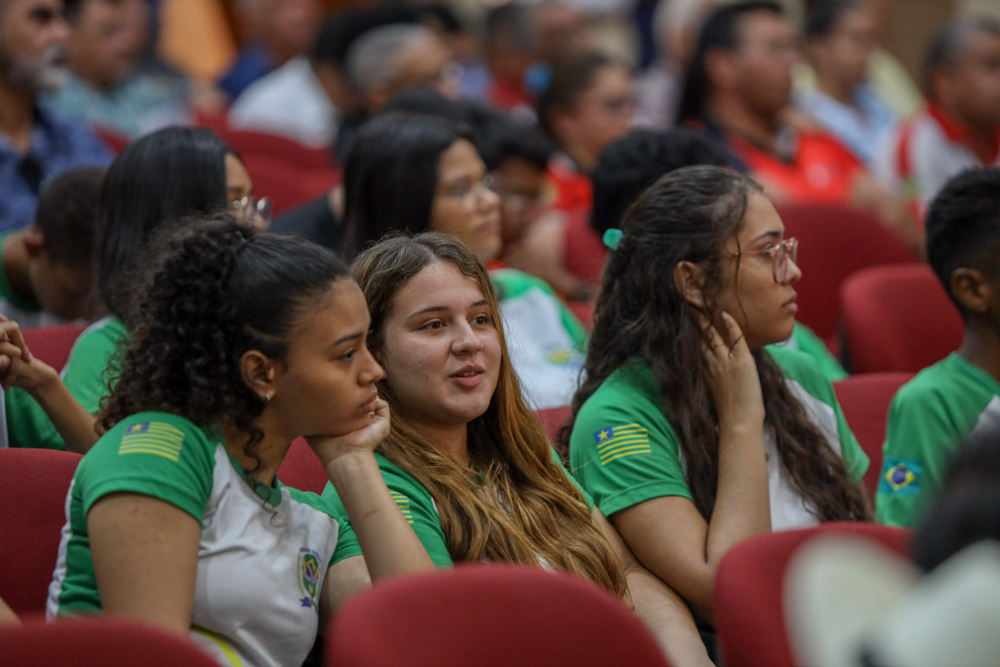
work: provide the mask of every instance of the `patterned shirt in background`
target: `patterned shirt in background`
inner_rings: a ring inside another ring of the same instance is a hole
[[[0,135],[0,205],[0,232],[26,227],[32,224],[39,193],[47,180],[67,169],[85,165],[107,165],[112,157],[108,147],[82,124],[67,120],[36,107],[35,112],[35,124],[32,132],[30,149],[24,154],[9,142],[7,137]]]

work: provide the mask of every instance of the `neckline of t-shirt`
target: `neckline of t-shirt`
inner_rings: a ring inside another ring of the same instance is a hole
[[[276,474],[273,482],[274,486],[269,486],[252,477],[227,448],[223,439],[217,442],[225,452],[232,467],[239,475],[243,481],[257,497],[269,505],[276,506],[280,504],[282,499],[281,487],[283,486]]]
[[[964,358],[958,351],[951,353],[948,358],[958,365],[963,371],[972,376],[996,394],[1000,395],[1000,382],[986,371]]]

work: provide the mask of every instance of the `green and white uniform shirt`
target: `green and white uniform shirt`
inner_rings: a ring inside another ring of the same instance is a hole
[[[436,504],[430,492],[415,478],[380,454],[375,454],[384,480],[392,496],[406,519],[425,548],[433,563],[440,569],[452,568],[453,560],[449,551]],[[328,483],[323,493],[323,498],[338,512],[346,516],[346,512],[332,484]],[[567,473],[567,477],[583,494],[589,506],[593,508],[593,501],[586,492],[572,476]],[[558,457],[553,450],[553,458],[558,462]],[[356,555],[352,551],[348,555]]]
[[[512,365],[519,378],[523,392],[530,406],[536,410],[564,406],[570,403],[577,388],[585,359],[586,331],[580,322],[544,281],[521,271],[510,269],[496,269],[489,273],[499,301],[506,341]]]
[[[656,497],[679,496],[692,499],[686,479],[685,464],[676,432],[662,412],[663,400],[659,386],[645,362],[635,358],[612,373],[581,408],[575,422],[570,443],[571,469],[606,516]],[[812,359],[798,350],[775,348],[768,351],[784,370],[788,388],[801,403],[812,422],[824,436],[831,449],[843,457],[851,481],[856,483],[865,473],[869,462],[849,428],[829,382]],[[778,531],[810,526],[819,523],[815,513],[791,486],[782,469],[772,434],[765,428],[764,447],[766,452],[772,529]]]
[[[876,499],[876,520],[889,525],[911,527],[916,525],[923,511],[939,492],[951,458],[966,439],[979,429],[1000,426],[1000,383],[986,372],[954,353],[943,360],[925,369],[899,390],[892,403],[888,414],[883,464]]]
[[[19,228],[0,234],[0,313],[9,320],[17,322],[21,329],[61,324],[65,324],[65,320],[43,310],[37,304],[26,301],[15,293],[8,280],[2,250],[3,245],[10,236],[21,233],[23,230]]]
[[[109,362],[119,350],[127,344],[128,333],[123,323],[115,318],[109,317],[98,321],[83,331],[74,344],[66,365],[61,374],[64,383],[70,392],[89,413],[96,414],[102,398],[109,393]],[[11,447],[66,449],[65,443],[40,406],[26,391],[16,388],[12,388],[5,393],[6,405],[7,431]]]
[[[47,616],[101,612],[101,602],[95,579],[86,518],[94,503],[109,493],[130,492],[155,497],[178,507],[199,521],[201,528],[190,637],[224,665],[284,666],[302,664],[317,635],[319,599],[328,566],[359,550],[352,530],[318,495],[286,487],[276,480],[273,488],[253,483],[216,435],[181,417],[153,411],[131,416],[106,433],[79,464],[66,500],[67,522],[64,527],[47,607]]]
[[[775,345],[779,347],[786,347],[798,350],[812,357],[827,378],[832,382],[840,380],[850,376],[831,353],[825,343],[811,329],[796,321],[791,338]]]

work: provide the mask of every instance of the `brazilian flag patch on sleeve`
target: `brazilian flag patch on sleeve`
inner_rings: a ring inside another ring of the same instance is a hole
[[[886,457],[881,475],[878,492],[899,496],[913,497],[918,495],[920,490],[920,482],[923,466],[919,461],[894,457]]]

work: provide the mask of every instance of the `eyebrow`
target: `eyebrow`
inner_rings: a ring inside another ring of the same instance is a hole
[[[783,231],[777,230],[773,230],[762,233],[750,241],[748,245],[751,245],[756,242],[766,237],[772,237],[779,238],[783,235]]]
[[[424,314],[435,312],[448,312],[450,308],[443,305],[439,305],[437,306],[430,306],[415,312],[408,316],[406,320],[410,320]],[[487,299],[482,299],[470,305],[470,308],[476,308],[488,304]]]
[[[331,344],[331,347],[334,347],[343,343],[349,341],[353,339],[357,339],[362,337],[364,332],[357,332],[348,334],[338,339]]]

